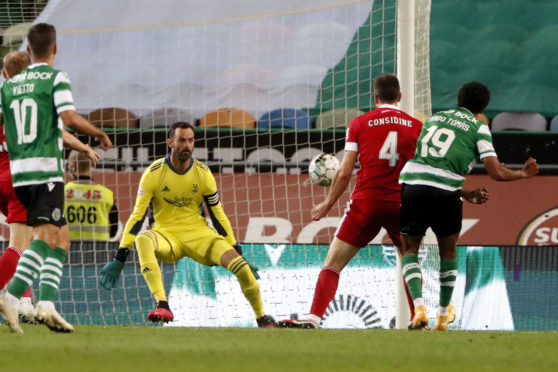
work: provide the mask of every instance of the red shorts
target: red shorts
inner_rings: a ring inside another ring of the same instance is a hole
[[[6,223],[26,223],[27,219],[27,213],[24,207],[19,200],[16,195],[13,185],[11,177],[9,178],[0,178],[0,210],[6,217]]]
[[[389,236],[396,246],[401,246],[401,241],[399,233],[400,221],[400,202],[371,199],[351,199],[348,203],[341,223],[336,232],[336,237],[341,240],[357,247],[362,247],[368,244],[378,234],[382,227],[386,229]]]

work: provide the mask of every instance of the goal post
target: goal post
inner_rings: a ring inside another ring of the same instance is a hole
[[[429,29],[431,0],[398,0],[397,5],[397,75],[400,82],[402,97],[400,104],[402,110],[422,121],[431,114],[429,59]],[[401,261],[398,254],[396,269],[397,295],[397,305],[396,328],[402,329],[407,327],[410,317],[410,313],[404,288],[401,267]]]

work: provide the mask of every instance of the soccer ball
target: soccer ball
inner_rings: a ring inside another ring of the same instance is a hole
[[[319,154],[312,159],[310,163],[308,171],[310,178],[316,185],[323,186],[330,186],[334,177],[335,173],[339,167],[339,161],[334,155],[328,154]]]

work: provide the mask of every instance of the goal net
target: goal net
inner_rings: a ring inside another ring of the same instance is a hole
[[[310,219],[311,206],[324,199],[328,189],[311,184],[306,172],[310,158],[324,151],[342,157],[346,125],[353,117],[374,108],[373,79],[383,73],[397,73],[397,58],[407,58],[397,48],[397,1],[322,0],[248,1],[226,2],[211,0],[202,2],[162,1],[88,1],[50,0],[35,21],[55,24],[58,34],[58,52],[54,66],[69,73],[77,110],[95,124],[107,130],[116,147],[105,152],[93,178],[113,191],[120,215],[120,232],[109,242],[74,241],[57,303],[68,320],[81,324],[143,324],[154,303],[141,274],[135,253],[131,255],[117,289],[108,292],[98,286],[100,268],[112,258],[123,226],[132,210],[141,173],[153,160],[167,155],[166,130],[175,121],[187,121],[196,125],[195,157],[209,165],[217,180],[220,196],[238,241],[243,244],[246,257],[262,269],[260,284],[266,311],[279,319],[307,313],[317,276],[350,193],[346,192],[327,217],[318,222]],[[383,231],[343,272],[338,295],[324,321],[324,326],[339,327],[374,326],[389,327],[395,315],[395,271],[392,262],[395,250]],[[256,325],[234,277],[223,269],[204,267],[187,258],[174,265],[162,265],[164,280],[177,325],[200,326]],[[430,97],[428,52],[430,0],[409,1],[415,6],[413,58],[404,62],[415,66],[414,89],[404,94],[414,97],[414,110],[422,119],[430,113]],[[360,319],[334,311],[334,307],[351,309]],[[6,22],[0,25],[6,33]]]

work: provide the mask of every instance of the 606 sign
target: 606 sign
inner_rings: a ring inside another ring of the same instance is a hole
[[[70,205],[66,210],[66,216],[68,223],[83,223],[87,222],[89,224],[95,224],[97,219],[96,215],[97,211],[95,206],[91,206],[86,209],[84,206],[75,207]]]

